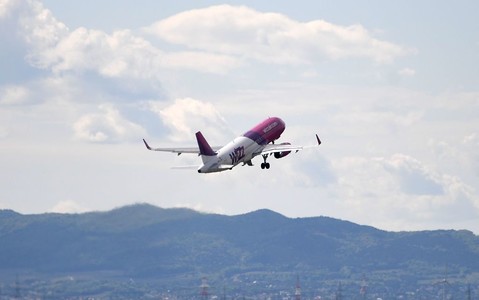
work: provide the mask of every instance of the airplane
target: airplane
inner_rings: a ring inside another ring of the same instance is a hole
[[[269,169],[271,165],[267,162],[267,158],[271,155],[278,159],[286,156],[293,151],[297,152],[307,147],[301,146],[294,146],[287,142],[279,144],[274,143],[281,135],[285,129],[285,122],[278,117],[269,117],[242,135],[236,138],[225,146],[211,147],[206,140],[200,130],[195,134],[199,148],[151,148],[144,138],[143,141],[147,149],[153,151],[159,151],[175,153],[179,155],[183,153],[192,153],[197,154],[201,157],[203,164],[197,168],[198,173],[210,173],[230,170],[239,164],[253,166],[252,159],[260,154],[264,160],[261,164],[261,169]],[[316,138],[317,146],[321,145],[321,141],[316,133]]]

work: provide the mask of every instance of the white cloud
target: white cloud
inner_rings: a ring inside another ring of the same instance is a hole
[[[414,195],[440,195],[444,194],[444,189],[442,185],[441,179],[438,174],[436,174],[421,164],[418,160],[403,154],[394,154],[390,159],[386,160],[382,159],[385,169],[397,179],[400,185],[402,193]]]
[[[8,11],[13,11],[18,17],[16,28],[28,46],[27,59],[32,66],[57,72],[74,72],[93,71],[105,77],[148,80],[159,83],[162,72],[166,69],[183,69],[207,73],[223,74],[247,64],[246,59],[252,59],[263,62],[285,64],[296,64],[309,63],[324,59],[337,59],[355,57],[370,59],[377,62],[388,62],[399,56],[409,53],[407,49],[372,37],[368,31],[360,25],[342,27],[321,20],[303,23],[292,20],[282,14],[268,13],[261,13],[249,8],[224,5],[189,11],[181,13],[156,23],[146,29],[172,43],[182,44],[193,50],[185,51],[166,51],[154,46],[145,38],[135,35],[129,30],[117,30],[109,34],[102,31],[80,27],[72,31],[63,23],[59,21],[39,1],[29,1],[22,4],[13,5]]]
[[[336,189],[340,192],[339,198],[344,200],[343,204],[349,212],[347,217],[365,223],[372,221],[375,226],[384,227],[395,230],[408,230],[416,227],[427,228],[435,228],[439,226],[450,228],[457,228],[463,226],[468,226],[479,217],[479,200],[473,189],[457,177],[434,171],[418,160],[403,154],[395,154],[389,157],[372,158],[360,157],[352,157],[340,159],[333,163],[339,178],[339,184]]]
[[[24,2],[8,2],[2,4],[0,14],[15,16],[2,21],[3,25],[9,27],[8,31],[16,31],[22,38],[27,48],[27,55],[26,59],[33,67],[49,70],[55,73],[70,72],[79,73],[87,71],[93,71],[106,78],[113,78],[126,79],[131,85],[131,79],[150,81],[158,85],[160,81],[161,73],[164,69],[184,69],[207,73],[217,73],[222,74],[233,68],[236,68],[242,64],[240,60],[226,55],[193,51],[173,52],[168,52],[155,47],[147,40],[134,34],[129,30],[117,30],[109,34],[99,30],[81,27],[71,30],[63,23],[57,20],[48,9],[44,8],[41,2],[32,0]]]
[[[15,6],[19,4],[20,1],[12,0],[0,0],[0,18],[5,18],[11,13]]]
[[[204,52],[184,51],[180,52],[175,52],[165,53],[162,59],[161,65],[166,68],[179,69],[187,69],[205,73],[224,74],[233,69],[235,69],[243,65],[243,62],[239,59],[228,55],[216,54]]]
[[[8,137],[9,133],[7,129],[4,127],[0,126],[0,139],[4,139],[4,138]]]
[[[364,124],[362,125],[371,124],[375,126],[380,124],[382,128],[387,126],[400,127],[409,126],[419,122],[423,116],[423,113],[419,111],[410,111],[402,113],[394,110],[383,110],[383,111],[369,107],[350,107],[351,111],[344,110],[346,111],[343,113],[338,113],[334,118],[335,121],[341,123]]]
[[[275,13],[263,13],[244,6],[219,5],[206,8],[186,11],[155,23],[144,30],[171,43],[183,45],[189,48],[253,59],[263,62],[285,64],[295,64],[310,63],[320,59],[366,58],[380,63],[393,61],[396,57],[408,54],[410,50],[392,43],[375,39],[362,25],[354,25],[345,27],[319,20],[304,23],[293,20],[281,14]]]
[[[75,132],[75,135],[78,139],[93,142],[118,142],[128,140],[139,140],[141,137],[146,135],[145,130],[140,126],[124,118],[116,108],[110,104],[105,104],[98,107],[101,112],[86,114],[76,121],[73,127]]]
[[[299,187],[306,188],[319,188],[323,189],[337,185],[337,175],[330,162],[322,153],[322,148],[320,145],[318,148],[314,147],[307,147],[299,153],[293,152],[287,156],[276,160],[272,155],[268,160],[274,169],[281,169],[277,172],[281,174],[290,174],[286,177],[281,176],[275,180],[280,180],[281,186]],[[256,161],[257,165],[261,161],[261,157],[257,157]],[[313,145],[311,138],[311,142],[308,146]]]
[[[406,77],[413,77],[416,73],[416,71],[414,69],[410,68],[404,68],[398,71],[399,76],[400,75]]]
[[[38,48],[30,54],[30,59],[32,64],[40,68],[48,68],[55,72],[73,71],[78,72],[89,70],[95,71],[102,76],[109,77],[141,78],[144,79],[153,78],[157,75],[159,64],[159,58],[162,54],[159,50],[154,47],[147,41],[141,38],[135,36],[128,30],[115,31],[110,35],[98,30],[90,30],[81,27],[64,36],[53,45],[49,47]]]
[[[26,103],[28,100],[30,95],[28,88],[18,85],[7,85],[9,86],[0,87],[0,105],[18,105]]]
[[[54,207],[50,209],[50,212],[57,213],[78,213],[85,212],[86,210],[73,200],[64,200],[66,201],[61,201],[57,203]]]
[[[67,35],[69,31],[65,24],[57,20],[47,8],[46,10],[39,1],[25,1],[18,8],[18,30],[25,40],[32,48],[31,54],[35,56],[35,52],[44,50],[53,47]]]
[[[467,178],[470,185],[476,182],[479,176],[479,139],[477,134],[473,132],[474,133],[467,133],[463,135],[442,136],[439,140],[433,139],[428,142],[428,146],[432,149],[434,159],[441,162],[440,166],[450,172],[454,172],[457,174],[461,174],[462,178]]]
[[[194,140],[194,133],[200,129],[208,140],[212,140],[217,142],[225,139],[225,129],[226,123],[224,119],[216,109],[212,103],[202,101],[191,98],[184,98],[182,99],[176,99],[173,104],[165,107],[156,102],[150,102],[150,109],[159,115],[165,125],[169,127],[172,131],[170,138],[175,141],[190,141]]]
[[[464,144],[468,145],[479,146],[479,137],[476,133],[472,133],[464,137],[463,142]]]

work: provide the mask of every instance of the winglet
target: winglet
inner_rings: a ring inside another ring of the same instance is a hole
[[[152,149],[148,144],[144,138],[143,141],[145,145],[148,150],[152,150]]]
[[[321,143],[321,141],[317,134],[316,133],[316,137],[318,145],[318,147]]]
[[[196,134],[198,145],[200,152],[201,155],[206,156],[215,156],[216,154],[212,149],[200,131],[199,130]]]

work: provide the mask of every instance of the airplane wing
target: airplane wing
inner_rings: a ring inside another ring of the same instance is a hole
[[[147,149],[153,151],[158,151],[165,152],[176,153],[179,155],[183,153],[194,154],[200,154],[200,151],[198,147],[187,147],[167,148],[153,148],[149,146],[149,145],[144,138],[143,141]],[[217,151],[222,147],[218,146],[214,146],[216,147],[212,147],[213,151]]]
[[[293,151],[297,152],[304,149],[305,148],[315,147],[320,145],[321,144],[321,140],[319,138],[317,134],[316,135],[317,145],[311,146],[297,146],[286,144],[269,144],[264,148],[260,154],[263,155],[279,152],[284,152]]]

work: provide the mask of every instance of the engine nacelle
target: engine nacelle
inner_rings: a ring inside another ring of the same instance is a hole
[[[274,157],[277,159],[284,157],[291,153],[291,151],[285,151],[281,152],[276,152],[274,153]],[[290,143],[286,142],[284,143],[279,144],[281,145],[290,145]]]

